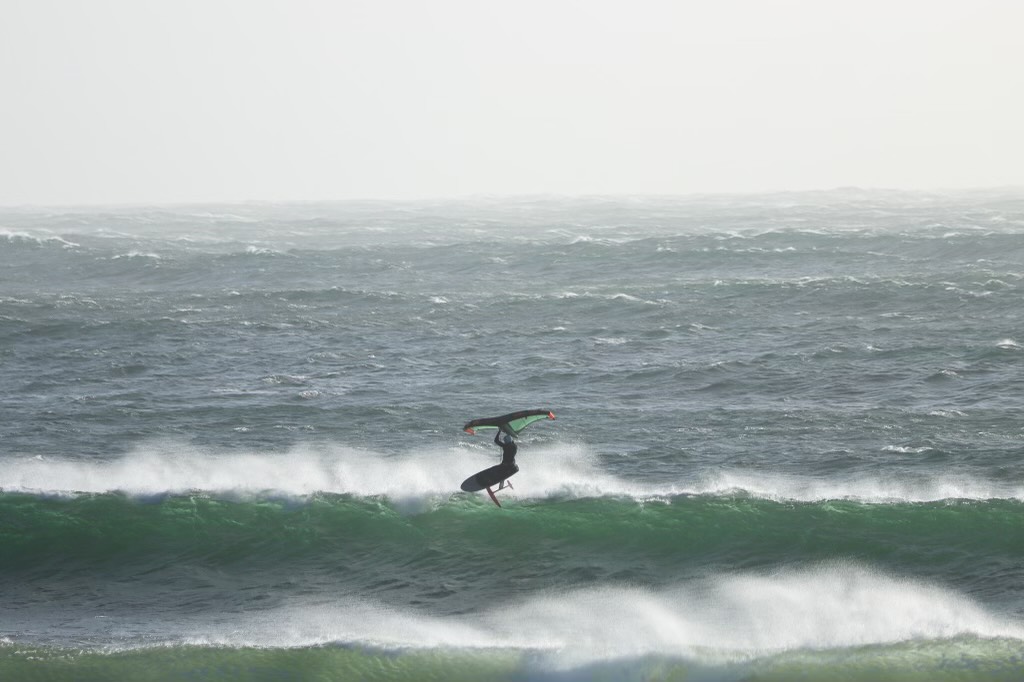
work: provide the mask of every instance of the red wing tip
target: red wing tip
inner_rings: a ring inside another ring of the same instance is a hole
[[[556,418],[554,413],[552,412],[548,412],[548,418],[553,420],[554,419]]]
[[[475,431],[471,428],[465,428],[464,431],[472,435],[475,435]]]

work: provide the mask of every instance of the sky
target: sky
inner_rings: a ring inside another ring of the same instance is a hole
[[[0,206],[29,205],[434,198],[480,195],[676,195],[863,187],[930,189],[1024,186],[1024,1],[991,0],[0,0]]]

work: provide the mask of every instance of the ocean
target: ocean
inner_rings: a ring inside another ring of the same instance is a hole
[[[470,198],[463,200],[0,209],[0,680],[353,680],[1020,681],[1024,668],[1024,191],[927,192],[841,190],[759,196]],[[463,433],[467,420],[537,407],[557,414],[521,433],[514,489],[499,491],[500,509],[483,493],[460,492],[461,481],[501,459],[489,436]]]

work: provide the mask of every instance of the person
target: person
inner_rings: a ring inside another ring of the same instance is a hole
[[[509,434],[505,434],[502,439],[500,429],[494,439],[495,444],[502,448],[502,465],[510,465],[515,466],[515,458],[518,449],[512,438]]]
[[[518,449],[511,435],[506,433],[502,439],[502,431],[500,428],[495,436],[494,443],[502,448],[502,460],[500,465],[501,469],[502,477],[499,490],[507,486],[512,487],[505,480],[520,470],[515,461],[515,457]]]

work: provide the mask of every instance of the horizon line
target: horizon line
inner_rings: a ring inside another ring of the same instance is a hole
[[[828,188],[804,189],[696,192],[680,193],[649,192],[581,193],[541,192],[501,193],[484,192],[414,197],[349,197],[343,198],[207,199],[102,201],[39,203],[35,202],[13,203],[0,203],[0,210],[69,210],[147,208],[179,208],[201,206],[356,204],[392,204],[401,205],[447,203],[467,203],[497,201],[525,201],[548,200],[576,201],[613,200],[624,201],[641,199],[686,200],[804,195],[823,195],[845,193],[917,195],[922,196],[991,193],[1024,193],[1024,184],[1004,184],[961,187],[940,187],[928,189],[854,185],[841,185]]]

